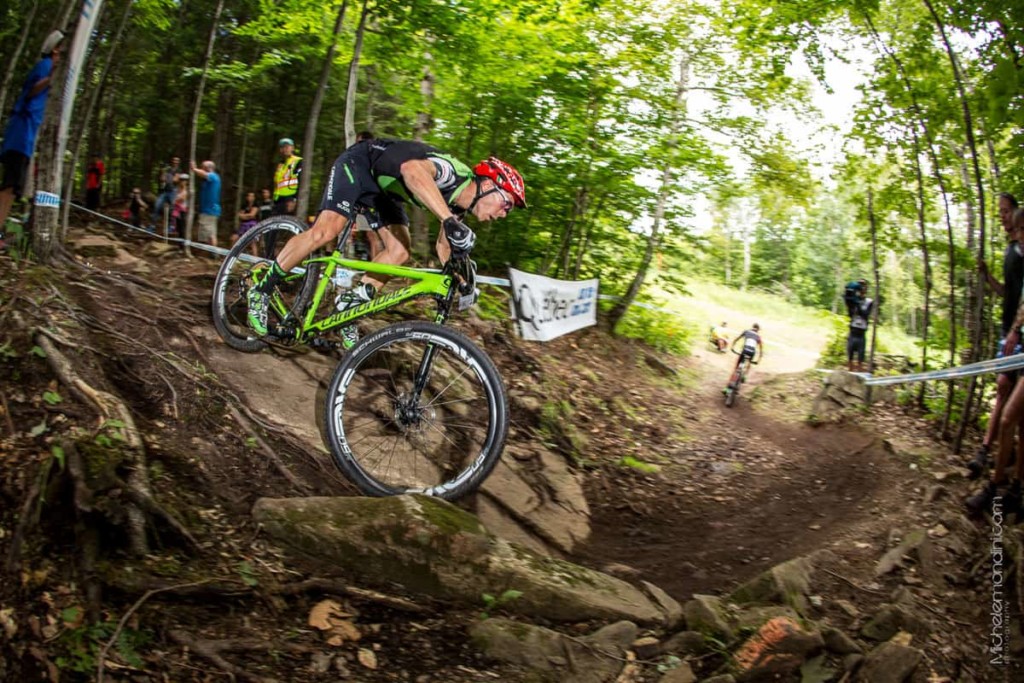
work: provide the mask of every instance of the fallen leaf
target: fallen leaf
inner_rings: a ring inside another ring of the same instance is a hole
[[[375,654],[371,649],[361,648],[358,651],[357,657],[360,664],[369,669],[373,670],[377,670],[377,659]]]
[[[339,619],[343,619],[353,616],[344,610],[341,604],[334,600],[329,599],[325,599],[315,605],[309,613],[308,622],[310,626],[319,630],[327,631],[332,629],[335,625],[331,620],[332,616]]]

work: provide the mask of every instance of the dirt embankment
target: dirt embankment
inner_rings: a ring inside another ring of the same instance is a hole
[[[3,261],[0,356],[4,396],[0,466],[0,554],[8,563],[0,586],[1,680],[91,680],[102,666],[105,680],[205,680],[226,671],[247,680],[301,680],[426,681],[528,680],[522,669],[484,660],[464,635],[480,614],[368,591],[280,554],[249,517],[258,496],[355,495],[323,454],[313,414],[316,389],[333,367],[333,360],[311,354],[246,356],[231,352],[210,332],[208,298],[216,263],[203,257],[184,262],[178,251],[153,242],[78,232],[78,264],[63,263],[51,270]],[[847,570],[820,585],[826,611],[842,599],[869,613],[899,587],[913,591],[935,611],[933,635],[921,642],[933,680],[991,680],[979,644],[985,633],[984,573],[956,505],[966,486],[925,424],[897,407],[882,406],[838,424],[813,427],[798,419],[817,388],[814,373],[772,377],[770,363],[757,370],[733,410],[724,408],[719,392],[732,359],[707,353],[687,362],[665,359],[679,374],[649,365],[643,348],[591,329],[542,346],[518,342],[506,323],[455,322],[479,339],[498,363],[513,398],[513,451],[533,442],[561,458],[581,486],[590,512],[588,541],[571,534],[561,555],[636,580],[645,578],[684,602],[694,593],[722,593],[783,560],[821,548],[834,550]],[[912,529],[943,527],[966,547],[938,554],[934,572],[872,574],[879,557]],[[328,647],[306,619],[326,595],[339,599],[361,639]],[[653,663],[630,680],[658,681],[660,673]],[[115,403],[125,406],[140,441],[133,438]],[[479,512],[484,493],[463,505]],[[60,377],[62,361],[76,373]]]

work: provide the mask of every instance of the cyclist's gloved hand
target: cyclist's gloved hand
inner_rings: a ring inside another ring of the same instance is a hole
[[[471,252],[475,244],[476,237],[474,232],[465,224],[455,216],[451,216],[443,221],[443,227],[447,238],[451,248],[453,258],[458,258],[466,255]]]

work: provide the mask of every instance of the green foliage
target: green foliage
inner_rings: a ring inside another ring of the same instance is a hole
[[[246,561],[242,561],[237,564],[236,569],[242,582],[249,587],[254,587],[259,585],[259,581],[254,568],[250,562]]]
[[[55,405],[61,403],[63,399],[59,393],[52,391],[47,390],[43,393],[42,397],[44,401],[49,405]]]
[[[619,460],[619,465],[625,467],[633,469],[645,473],[655,473],[662,469],[658,465],[642,461],[637,459],[632,456],[626,455]]]
[[[116,622],[111,620],[92,624],[86,624],[64,630],[58,640],[58,645],[62,653],[55,660],[57,667],[62,670],[86,674],[94,674],[97,666],[97,658],[106,643],[114,634],[117,628]],[[146,631],[124,627],[118,634],[113,650],[125,663],[138,670],[144,667],[144,662],[138,651],[152,641],[152,635]],[[66,609],[67,616],[74,616],[74,620],[65,618],[65,623],[74,623],[81,615],[69,613]]]
[[[485,286],[480,289],[480,296],[477,301],[476,306],[477,313],[481,319],[491,321],[508,319],[510,308],[510,297],[506,289],[490,286]]]
[[[616,334],[629,338],[640,339],[653,348],[660,351],[684,356],[689,354],[693,341],[701,336],[700,327],[674,314],[632,306],[628,311],[615,330]]]
[[[523,592],[515,589],[508,589],[497,596],[487,593],[482,593],[481,598],[485,609],[480,614],[480,618],[484,620],[490,618],[491,612],[523,596]]]

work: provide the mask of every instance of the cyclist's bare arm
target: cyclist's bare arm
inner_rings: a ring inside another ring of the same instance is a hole
[[[400,168],[405,184],[419,202],[429,210],[442,222],[453,215],[437,187],[434,179],[435,169],[433,162],[425,159],[417,159],[404,162]],[[442,262],[446,262],[450,256],[450,247],[444,230],[440,230],[436,245],[438,255]]]

